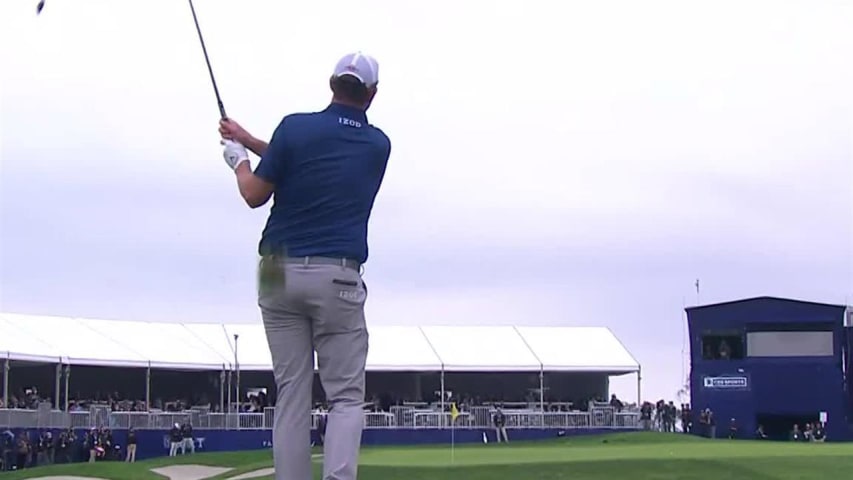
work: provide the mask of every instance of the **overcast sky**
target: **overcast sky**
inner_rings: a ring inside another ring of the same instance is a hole
[[[684,306],[698,302],[694,282],[699,277],[701,303],[768,295],[853,304],[853,7],[850,1],[613,2],[499,1],[338,1],[306,2],[197,0],[196,7],[228,114],[260,137],[268,137],[285,113],[323,109],[329,99],[327,80],[338,56],[358,49],[374,55],[380,63],[380,92],[368,117],[391,137],[394,150],[370,225],[370,258],[366,267],[370,324],[478,324],[589,325],[610,327],[643,366],[645,396],[673,398],[683,381]],[[243,204],[221,155],[216,129],[218,113],[187,3],[182,1],[48,0],[41,16],[35,16],[36,1],[4,0],[0,5],[0,154],[0,263],[2,311],[122,319],[198,322],[259,322],[254,289],[256,245],[269,208],[251,211]],[[635,399],[635,379],[614,380],[615,393]]]

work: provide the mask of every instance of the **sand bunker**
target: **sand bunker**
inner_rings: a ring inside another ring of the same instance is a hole
[[[197,465],[174,465],[150,470],[171,480],[205,480],[229,472],[232,468]],[[230,478],[227,480],[249,480],[274,475],[274,468],[269,467],[251,472],[244,473]],[[105,480],[92,477],[70,476],[48,476],[35,478],[30,480]],[[311,456],[313,460],[322,459],[323,454],[315,454]]]
[[[232,477],[230,477],[226,480],[250,480],[252,479],[270,476],[275,474],[274,468],[265,468],[250,472],[249,472]],[[323,455],[321,454],[313,454],[311,459],[315,460],[322,459]]]
[[[246,480],[263,477],[274,475],[275,471],[274,468],[267,468],[259,470],[253,472],[249,472],[232,477],[228,478],[227,480]]]
[[[203,480],[217,476],[232,470],[232,468],[216,467],[197,465],[174,465],[150,470],[153,472],[166,477],[172,480]]]

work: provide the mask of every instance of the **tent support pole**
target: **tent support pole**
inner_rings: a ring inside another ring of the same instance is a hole
[[[11,368],[10,361],[7,354],[7,358],[4,359],[3,374],[3,404],[4,408],[9,408],[9,377]]]
[[[70,407],[70,385],[71,367],[70,363],[65,366],[65,383],[64,387],[65,391],[65,399],[64,404],[65,408],[65,412],[68,412]]]
[[[226,412],[225,407],[225,370],[224,366],[220,373],[220,380],[219,384],[220,390],[220,409],[219,407],[220,412],[224,413]]]
[[[235,380],[235,389],[236,412],[239,413],[241,412],[241,408],[242,400],[240,388],[240,366],[238,358],[238,335],[234,333],[234,362],[236,375]]]
[[[227,413],[232,413],[232,393],[231,389],[232,381],[232,371],[230,368],[227,373],[227,377],[226,379],[228,396],[227,397]]]
[[[441,421],[440,427],[443,428],[446,426],[446,418],[445,411],[446,413],[445,404],[445,396],[446,398],[445,389],[445,375],[444,366],[442,365],[440,380],[440,392],[441,396],[440,401],[440,406],[442,414],[440,415]]]
[[[637,375],[637,405],[639,408],[642,404],[641,393],[641,378],[642,380],[641,368],[642,367],[638,366]]]
[[[146,370],[145,398],[146,411],[150,411],[151,405],[151,379],[152,375],[151,364],[149,360]]]
[[[56,364],[55,373],[54,397],[54,401],[52,407],[53,410],[60,410],[61,395],[62,373],[62,365],[61,361]]]
[[[544,415],[545,411],[544,398],[544,365],[540,370],[539,378],[540,392],[540,410],[542,413],[542,417],[543,429],[544,427]]]

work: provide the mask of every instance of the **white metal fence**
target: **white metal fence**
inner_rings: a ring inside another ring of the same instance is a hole
[[[68,412],[43,409],[38,410],[0,409],[0,428],[23,428],[46,429],[103,427],[120,430],[132,427],[139,430],[152,429],[168,429],[176,423],[190,423],[196,429],[250,430],[271,429],[274,421],[274,408],[267,408],[261,413],[212,413],[194,410],[178,413],[154,412],[105,412],[97,410]],[[540,428],[581,429],[635,429],[639,427],[638,414],[634,412],[617,412],[612,408],[595,408],[589,412],[544,412],[529,410],[503,410],[508,429]],[[489,407],[474,407],[469,411],[461,412],[453,423],[450,413],[404,406],[391,408],[391,412],[365,412],[364,427],[368,429],[383,429],[406,428],[427,429],[448,428],[452,425],[457,428],[491,428],[494,410]],[[312,413],[312,426],[316,428],[325,413]]]

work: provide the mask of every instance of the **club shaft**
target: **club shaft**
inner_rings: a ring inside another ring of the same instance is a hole
[[[221,117],[223,119],[227,118],[223,103],[218,90],[214,75],[204,41],[192,0],[189,0],[189,4],[191,9],[194,22],[198,35],[211,81],[213,87]]]

